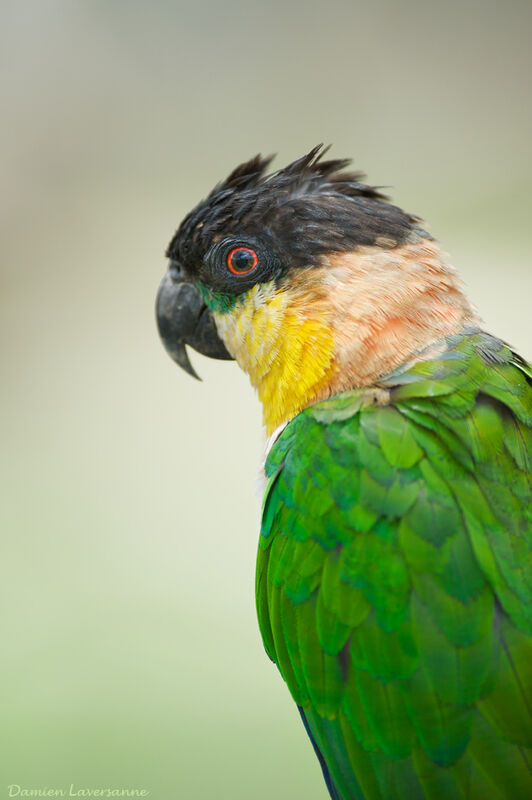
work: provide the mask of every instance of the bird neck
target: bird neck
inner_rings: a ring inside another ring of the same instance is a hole
[[[426,359],[428,347],[443,340],[447,336],[458,333],[466,326],[481,324],[476,312],[465,295],[463,285],[436,241],[415,235],[412,241],[393,249],[364,247],[350,253],[337,255],[329,259],[326,279],[330,286],[329,298],[336,341],[335,357],[338,370],[329,388],[331,394],[373,384],[381,377],[406,363]]]
[[[268,435],[307,406],[340,392],[374,384],[377,379],[405,363],[425,357],[419,354],[432,344],[478,320],[453,269],[446,261],[436,241],[419,238],[398,248],[360,247],[356,251],[334,255],[322,266],[290,271],[281,287],[274,283],[258,285],[241,297],[229,313],[214,313],[218,331],[228,350],[247,373],[262,402],[264,424]]]
[[[228,350],[249,377],[252,384],[257,390],[263,409],[263,421],[268,436],[278,427],[321,396],[333,379],[337,367],[334,360],[335,340],[323,299],[315,298],[317,304],[305,303],[305,297],[301,292],[296,298],[291,291],[279,290],[273,283],[258,285],[240,299],[230,313],[214,313],[217,329]]]

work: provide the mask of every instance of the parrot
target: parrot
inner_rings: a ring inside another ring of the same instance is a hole
[[[256,570],[256,608],[263,646],[286,683],[316,754],[331,800],[523,800],[532,798],[532,491],[532,368],[508,344],[487,332],[448,257],[417,215],[404,212],[344,159],[325,158],[328,149],[320,145],[283,168],[271,171],[272,157],[255,156],[239,166],[182,220],[166,251],[169,265],[158,290],[156,311],[159,334],[168,354],[188,373],[196,377],[186,346],[210,357],[235,361],[248,375],[262,405],[265,432],[264,493]]]

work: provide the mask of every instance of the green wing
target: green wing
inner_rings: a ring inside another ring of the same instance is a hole
[[[260,627],[267,652],[277,664],[298,706],[323,766],[331,797],[340,800],[483,800],[532,797],[531,757],[532,733],[532,654],[531,513],[532,394],[529,369],[505,345],[483,333],[451,337],[444,355],[391,376],[374,391],[352,391],[305,410],[286,427],[270,453],[265,469],[271,478],[266,492],[257,568],[257,604]]]

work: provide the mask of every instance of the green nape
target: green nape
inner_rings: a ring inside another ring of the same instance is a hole
[[[532,797],[532,583],[531,579],[532,507],[530,464],[532,448],[532,392],[529,369],[506,345],[482,332],[469,332],[449,338],[444,354],[383,378],[372,402],[365,391],[348,392],[306,409],[287,425],[271,449],[266,463],[267,485],[257,565],[257,608],[266,652],[277,663],[335,786],[330,795],[344,800],[516,800]]]

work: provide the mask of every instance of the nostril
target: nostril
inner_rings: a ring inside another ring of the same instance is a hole
[[[177,282],[181,282],[185,280],[185,270],[179,262],[175,261],[170,261],[168,272],[172,281]]]

